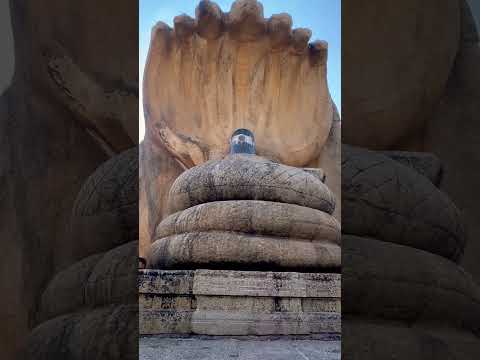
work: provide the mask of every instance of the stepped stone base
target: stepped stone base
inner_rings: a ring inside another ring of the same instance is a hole
[[[140,270],[139,278],[140,333],[144,335],[151,334],[192,334],[215,335],[292,335],[334,333],[341,333],[340,297],[341,281],[341,274],[325,273],[267,272],[253,271],[193,270],[146,270]]]

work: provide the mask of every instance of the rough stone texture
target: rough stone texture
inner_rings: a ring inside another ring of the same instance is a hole
[[[342,44],[346,61],[342,63],[342,80],[347,86],[342,94],[342,114],[346,122],[343,127],[344,142],[372,149],[389,150],[428,151],[438,157],[444,166],[440,187],[463,213],[469,238],[476,239],[480,237],[480,225],[478,221],[479,204],[474,194],[480,180],[478,148],[480,101],[480,51],[478,31],[475,26],[469,3],[479,19],[477,1],[455,0],[444,1],[441,5],[434,0],[423,1],[420,7],[412,0],[399,2],[378,0],[370,1],[366,7],[354,0],[343,2],[343,24],[342,33],[345,40]],[[472,240],[468,242],[461,264],[478,280],[480,276],[480,268],[477,255],[480,251],[480,242]]]
[[[342,359],[352,360],[363,359],[410,359],[414,360],[433,359],[450,360],[455,359],[468,360],[477,358],[480,349],[478,337],[470,332],[460,329],[444,328],[435,323],[414,325],[408,323],[388,322],[376,320],[369,321],[361,317],[352,317],[343,315],[342,344]]]
[[[304,312],[297,313],[288,311],[293,309],[286,308],[285,312],[262,313],[250,312],[246,311],[236,312],[232,309],[228,309],[224,311],[207,311],[198,308],[192,315],[192,331],[197,334],[218,335],[287,335],[321,333],[338,333],[342,330],[340,326],[341,318],[340,313],[330,312],[314,312],[310,313]]]
[[[330,133],[324,148],[320,157],[311,163],[310,162],[309,166],[323,169],[325,174],[329,174],[326,177],[325,182],[328,187],[333,193],[336,199],[336,203],[335,210],[333,214],[336,219],[341,220],[341,125],[342,123],[335,105],[334,110],[334,117]]]
[[[212,159],[219,159],[228,154],[228,140],[234,130],[246,127],[255,133],[258,155],[298,167],[323,168],[327,175],[326,184],[333,190],[336,199],[340,200],[340,123],[337,110],[330,97],[326,81],[327,43],[320,41],[308,43],[311,32],[307,29],[292,29],[292,18],[287,14],[277,14],[268,19],[263,18],[262,5],[255,0],[233,2],[230,13],[225,13],[212,1],[199,1],[195,20],[183,15],[174,18],[174,30],[159,22],[152,30],[151,43],[144,76],[144,109],[146,124],[146,134],[141,149],[140,211],[141,217],[140,256],[144,256],[155,237],[154,232],[159,222],[167,215],[167,194],[174,179],[183,171]],[[334,215],[339,220],[341,206],[337,205]],[[302,119],[303,127],[296,127],[298,119]]]
[[[125,54],[136,54],[138,50],[138,39],[130,35],[138,31],[138,21],[130,21],[132,12],[137,10],[137,4],[123,3],[118,5],[114,17],[111,11],[112,2],[100,5],[95,1],[89,0],[78,4],[69,4],[62,1],[54,1],[48,9],[38,2],[25,5],[12,2],[11,7],[15,37],[16,68],[24,71],[15,71],[17,77],[23,77],[27,71],[31,77],[26,79],[37,86],[38,95],[44,97],[40,102],[42,108],[47,104],[62,108],[65,116],[50,120],[62,123],[67,115],[80,125],[85,133],[91,134],[102,147],[109,150],[111,155],[133,147],[138,140],[138,56],[125,56]],[[91,16],[95,5],[95,16]]]
[[[0,175],[2,182],[0,209],[0,235],[6,242],[0,256],[1,269],[0,334],[0,352],[3,360],[18,358],[15,351],[25,344],[26,336],[35,322],[37,303],[49,280],[60,270],[71,265],[80,258],[71,251],[77,240],[66,235],[66,225],[69,221],[74,200],[85,179],[101,164],[116,153],[134,146],[138,137],[138,36],[129,36],[138,32],[138,24],[131,16],[137,13],[137,3],[129,1],[120,3],[113,1],[98,2],[90,0],[79,2],[52,1],[47,5],[36,2],[9,1],[14,43],[15,72],[10,87],[3,94],[0,101]]]
[[[344,145],[342,156],[342,188],[343,194],[342,233],[371,237],[413,247],[427,251],[446,257],[455,261],[459,261],[464,249],[466,238],[465,231],[458,210],[448,197],[437,188],[427,179],[419,173],[383,155],[373,152]]]
[[[423,168],[418,172],[411,166],[407,167],[383,154],[362,149],[345,147],[344,158],[342,163],[345,192],[343,200],[344,221],[342,231],[359,236],[342,234],[342,306],[343,357],[349,359],[369,359],[402,358],[470,359],[475,357],[480,347],[478,339],[480,317],[480,289],[474,279],[457,264],[449,259],[447,254],[439,252],[441,242],[433,242],[435,231],[414,231],[418,215],[414,218],[408,212],[408,202],[426,190],[432,195],[426,200],[446,204],[442,208],[433,206],[428,213],[418,214],[425,219],[433,219],[424,223],[430,226],[444,226],[452,223],[445,212],[439,211],[453,206],[448,198],[435,188],[434,184],[425,178],[421,180]],[[397,235],[405,232],[405,228],[413,234],[411,243],[399,242]],[[406,214],[404,222],[391,221],[389,215]],[[356,233],[352,224],[360,220],[363,231]],[[375,210],[376,216],[360,218],[361,213]],[[459,221],[459,214],[457,210],[450,213],[455,223]],[[381,190],[378,196],[372,196],[361,189],[376,191]],[[376,238],[372,238],[373,230],[388,227],[391,231],[376,231]],[[400,186],[408,185],[409,191],[399,192]],[[364,212],[355,212],[355,208],[360,205],[364,206]],[[421,250],[417,244],[429,244],[429,246]]]
[[[343,127],[343,140],[347,143],[383,151],[381,156],[392,155],[384,150],[429,151],[441,160],[442,165],[441,182],[434,173],[414,167],[444,191],[462,212],[469,241],[464,246],[464,256],[456,259],[466,270],[430,253],[414,248],[416,243],[425,245],[431,233],[421,231],[424,240],[418,238],[407,247],[392,243],[398,239],[394,231],[387,233],[376,232],[375,239],[343,237],[344,299],[356,299],[345,303],[342,322],[343,337],[342,350],[344,359],[473,359],[479,355],[478,323],[478,287],[466,271],[472,272],[477,284],[480,274],[478,260],[480,227],[478,221],[479,204],[475,192],[479,182],[478,142],[480,103],[480,47],[467,2],[462,0],[411,2],[371,1],[367,4],[351,1],[343,2],[343,53],[346,60],[342,64],[342,80],[348,85],[343,93],[342,113],[346,122]],[[378,195],[386,199],[372,204],[366,203],[361,193],[350,187],[351,204],[384,205],[376,210],[377,216],[362,218],[362,232],[349,228],[348,233],[364,236],[374,236],[368,229],[392,228],[392,217],[397,215],[404,198],[412,198],[409,193],[397,191],[397,202],[390,201],[396,186],[389,182]],[[367,168],[357,179],[357,187],[374,185],[378,188],[386,178],[381,172],[392,172],[398,188],[409,181],[405,171],[393,163],[382,161],[375,170],[379,179],[375,180],[375,172]],[[421,217],[433,219],[432,225],[451,224],[440,204],[425,210]],[[432,252],[444,246],[432,242],[425,250]],[[350,213],[348,202],[343,202],[344,220]],[[404,218],[416,228],[418,216]],[[392,158],[411,167],[411,161],[398,158],[396,153]],[[372,157],[370,151],[364,154],[367,164]],[[445,197],[431,192],[438,200]],[[344,232],[350,227],[343,221]],[[409,215],[406,206],[401,214]],[[402,235],[403,225],[396,233]],[[382,212],[393,216],[378,216]]]
[[[136,290],[136,271],[138,267],[138,241],[131,241],[138,233],[137,157],[138,152],[134,148],[112,158],[101,166],[89,177],[79,193],[72,212],[69,232],[78,242],[88,239],[71,253],[71,259],[80,258],[92,252],[96,253],[74,263],[56,274],[47,285],[46,289],[39,300],[35,321],[35,327],[29,335],[25,343],[28,348],[24,352],[25,359],[49,358],[47,359],[112,358],[120,356],[127,358],[136,358],[138,327],[138,294]],[[92,221],[84,221],[89,217]]]
[[[320,210],[331,214],[335,207],[335,198],[328,188],[318,177],[307,171],[277,163],[255,155],[237,154],[228,156],[221,160],[213,160],[185,171],[174,182],[169,193],[169,211],[176,212],[206,202],[229,200],[262,200],[295,204]]]
[[[234,1],[230,13],[222,13],[216,5],[200,2],[197,11],[197,20],[184,15],[175,18],[173,30],[163,23],[158,23],[152,30],[151,42],[144,75],[144,103],[147,131],[160,140],[176,158],[189,167],[228,153],[227,140],[236,128],[248,128],[255,133],[260,154],[275,157],[283,163],[296,166],[303,166],[319,156],[328,136],[332,121],[333,109],[326,81],[327,44],[320,41],[308,44],[311,32],[307,29],[291,29],[292,18],[285,14],[267,19],[263,19],[263,6],[255,0]],[[291,131],[298,119],[302,119],[303,126]]]
[[[140,302],[140,332],[144,334],[187,333],[221,335],[253,335],[335,333],[340,332],[340,274],[287,273],[240,271],[226,271],[204,270],[188,271],[142,270],[140,274],[139,282]]]
[[[138,304],[130,305],[116,305],[98,308],[88,311],[82,311],[58,317],[43,323],[34,329],[29,336],[24,355],[26,359],[39,359],[43,360],[60,359],[138,359],[138,347],[132,345],[138,343]]]
[[[423,1],[421,7],[416,0],[407,0],[400,3],[394,0],[378,0],[365,3],[354,0],[347,0],[342,5],[342,33],[344,40],[342,44],[343,56],[345,60],[342,64],[342,78],[347,85],[342,93],[342,114],[345,120],[342,129],[342,140],[349,144],[382,150],[413,150],[412,144],[419,143],[428,118],[432,114],[444,91],[459,47],[461,1],[457,0],[438,1],[434,0]]]
[[[164,219],[157,228],[156,238],[161,238],[176,234],[180,234],[192,232],[229,231],[270,236],[286,237],[313,240],[321,240],[340,244],[340,225],[337,220],[328,214],[318,210],[290,204],[253,200],[238,200],[236,201],[222,201],[200,204],[174,214]]]
[[[340,267],[340,226],[331,215],[335,207],[334,196],[323,182],[322,173],[309,168],[305,170],[283,165],[255,155],[235,154],[220,160],[213,160],[187,170],[176,179],[169,192],[169,211],[180,211],[163,220],[157,228],[157,238],[147,252],[147,267],[159,269],[194,269],[205,268],[214,269],[292,271],[308,272],[321,271],[338,271]]]
[[[425,139],[425,148],[434,153],[440,158],[444,166],[444,174],[441,187],[452,199],[455,204],[463,211],[469,239],[461,265],[471,272],[477,281],[480,281],[480,269],[478,258],[480,251],[480,243],[476,240],[480,235],[480,223],[478,222],[479,204],[474,194],[480,182],[480,173],[476,170],[480,165],[480,159],[478,155],[478,135],[480,131],[480,124],[478,120],[480,112],[480,70],[478,66],[480,59],[480,44],[478,40],[478,32],[472,24],[472,16],[465,1],[463,1],[461,19],[462,23],[461,40],[461,47],[458,52],[455,61],[455,66],[451,71],[448,85],[434,115],[429,119]],[[470,1],[472,7],[476,4],[478,17],[478,6],[475,1]]]
[[[139,159],[139,233],[140,237],[139,244],[139,256],[144,257],[150,245],[155,238],[154,235],[156,227],[167,212],[167,205],[168,192],[174,180],[183,172],[184,168],[165,150],[163,146],[153,146],[152,142],[144,141],[140,144]]]
[[[189,359],[202,360],[229,360],[233,359],[246,360],[256,359],[269,360],[341,360],[341,342],[338,337],[322,337],[317,339],[291,338],[241,337],[234,338],[224,337],[194,337],[184,338],[172,337],[146,336],[140,338],[140,360],[152,360],[156,359],[167,360]]]
[[[381,151],[380,153],[407,166],[412,168],[417,172],[429,179],[435,186],[439,186],[441,181],[442,175],[442,165],[439,159],[434,154],[422,152],[398,151]]]
[[[134,241],[118,247],[105,253],[95,254],[80,261],[60,272],[51,280],[43,294],[40,302],[39,317],[42,321],[83,308],[91,308],[108,304],[123,303],[135,303],[137,299],[134,289],[137,283],[136,272],[137,264],[138,242]]]
[[[76,198],[71,214],[68,236],[75,240],[70,249],[73,258],[80,259],[95,253],[106,251],[130,241],[138,240],[139,236],[138,195],[138,148],[132,148],[114,157],[100,166],[85,182]]]
[[[387,319],[413,324],[425,322],[435,322],[455,328],[461,328],[477,334],[480,329],[480,289],[469,274],[456,264],[442,257],[409,247],[373,239],[344,235],[343,240],[344,263],[343,268],[343,310],[345,314],[362,315],[370,318]]]
[[[184,234],[170,236],[156,240],[151,246],[147,258],[147,266],[156,269],[191,269],[206,268],[217,269],[262,270],[311,271],[322,271],[329,270],[338,271],[341,264],[341,250],[339,245],[318,241],[314,241],[291,238],[279,238],[228,232],[193,232]]]
[[[291,297],[326,298],[340,298],[341,278],[339,274],[320,273],[260,272],[228,271],[224,272],[205,270],[196,270],[195,275],[194,290],[195,294],[200,294],[205,295],[213,293],[217,295],[246,296]],[[245,278],[248,278],[248,287],[245,283]]]

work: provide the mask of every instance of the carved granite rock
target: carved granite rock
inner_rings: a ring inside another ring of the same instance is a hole
[[[173,213],[204,202],[232,200],[261,200],[285,203],[295,204],[320,210],[331,214],[335,207],[335,200],[334,196],[323,181],[309,171],[280,164],[258,156],[243,154],[235,154],[228,156],[221,160],[212,160],[183,173],[175,181],[169,191],[169,210]]]
[[[0,207],[0,233],[7,241],[0,261],[8,271],[2,271],[0,316],[4,325],[0,333],[0,351],[3,360],[17,358],[15,352],[25,344],[25,340],[35,321],[35,314],[41,294],[50,279],[61,269],[73,264],[79,258],[71,249],[78,244],[76,239],[67,235],[66,226],[70,219],[73,203],[85,179],[101,164],[120,151],[134,147],[138,137],[138,37],[130,34],[137,34],[138,24],[131,16],[137,13],[137,3],[109,1],[100,2],[89,0],[78,2],[51,1],[47,5],[37,2],[21,2],[9,1],[14,46],[15,72],[9,87],[2,95],[0,102],[0,170],[2,181],[2,199]]]
[[[340,226],[331,214],[335,207],[335,198],[323,181],[322,171],[290,167],[252,154],[232,154],[221,160],[212,160],[187,170],[176,179],[169,192],[169,209],[175,213],[166,218],[158,225],[155,240],[148,251],[147,267],[157,269],[201,269],[291,271],[312,272],[338,271],[341,265]]]
[[[73,238],[79,243],[69,257],[78,261],[56,273],[47,285],[39,299],[34,328],[26,339],[26,349],[22,352],[26,359],[38,359],[114,358],[120,356],[128,359],[137,357],[138,315],[138,297],[136,289],[136,274],[138,267],[138,219],[138,150],[134,148],[114,157],[100,166],[85,182],[78,195],[72,212],[68,239]]]
[[[307,29],[292,29],[292,20],[288,14],[278,14],[264,20],[262,4],[255,0],[234,1],[229,12],[224,12],[213,2],[205,0],[198,4],[195,20],[183,15],[174,18],[174,29],[160,22],[152,30],[151,42],[144,75],[144,107],[146,134],[142,146],[140,214],[141,218],[140,255],[144,257],[155,236],[155,228],[164,217],[175,210],[168,211],[166,205],[169,189],[175,178],[183,171],[210,160],[221,160],[229,151],[228,139],[237,128],[247,128],[255,134],[258,155],[295,167],[323,168],[327,175],[326,183],[332,190],[336,198],[340,200],[340,122],[337,110],[329,94],[326,78],[327,44],[322,41],[309,42],[311,32]],[[338,219],[341,211],[339,203],[333,215]],[[298,120],[305,126],[297,127]]]
[[[480,100],[479,71],[480,52],[479,39],[467,1],[452,0],[443,2],[425,1],[419,6],[413,2],[375,1],[364,4],[354,1],[343,2],[343,48],[345,60],[342,64],[342,80],[348,84],[343,93],[344,137],[346,143],[382,151],[378,155],[366,150],[363,170],[356,179],[347,168],[348,201],[343,202],[343,231],[360,236],[343,236],[344,293],[342,359],[379,359],[392,358],[425,359],[472,359],[479,353],[478,325],[479,303],[478,277],[480,273],[478,265],[478,200],[472,195],[478,184],[478,144]],[[451,246],[439,241],[438,232],[420,231],[405,243],[396,241],[417,228],[419,219],[428,220],[424,224],[453,233]],[[416,208],[409,214],[410,204],[422,207],[420,195],[435,184],[451,198],[431,190],[430,204],[421,215]],[[427,151],[435,154],[423,157],[422,164],[394,153],[390,150]],[[403,183],[411,184],[413,174],[394,162],[400,162],[428,177],[412,188],[408,193]],[[459,214],[452,204],[459,208],[467,230],[462,237],[469,242],[457,242]],[[380,160],[377,173],[366,165],[375,163],[373,159]],[[458,265],[437,255],[447,256],[466,267],[466,271]],[[361,190],[373,189],[366,200]],[[377,215],[362,217],[361,207],[364,212]],[[387,180],[382,192],[376,190]],[[395,221],[404,216],[405,223]],[[442,162],[441,170],[435,157]],[[358,148],[358,163],[362,157]],[[384,155],[396,161],[391,163]]]
[[[198,268],[244,270],[261,270],[276,271],[280,270],[313,272],[320,271],[339,271],[341,263],[341,250],[339,245],[315,240],[311,241],[293,238],[284,238],[270,237],[229,232],[192,232],[158,239],[150,246],[147,265],[151,268],[166,269],[194,269]]]
[[[113,305],[75,313],[57,317],[42,324],[34,329],[30,335],[24,353],[25,359],[39,359],[43,360],[60,359],[132,359],[138,359],[138,346],[134,346],[138,341],[138,303],[128,305]]]
[[[343,145],[342,184],[344,191],[342,239],[343,306],[342,310],[343,356],[349,359],[380,359],[390,356],[418,359],[434,356],[443,359],[469,359],[477,353],[480,346],[478,340],[480,308],[480,289],[472,277],[454,261],[460,261],[466,238],[459,212],[446,195],[439,191],[422,173],[424,166],[417,172],[414,166],[406,166],[382,153]],[[425,167],[434,168],[438,161],[435,157],[422,156],[424,162],[429,158],[433,163]],[[422,211],[416,211],[423,206],[427,207]]]
[[[233,3],[230,12],[224,14],[217,5],[209,1],[201,1],[196,10],[196,20],[184,15],[174,18],[174,30],[159,22],[153,29],[144,77],[144,106],[148,136],[160,141],[175,157],[187,167],[200,164],[212,158],[219,158],[228,151],[227,139],[238,128],[248,128],[256,134],[258,154],[275,158],[288,165],[304,166],[319,156],[329,134],[333,118],[333,107],[326,80],[327,43],[320,41],[308,44],[312,32],[307,29],[292,29],[292,18],[287,14],[279,14],[265,20],[263,16],[263,6],[255,0],[240,0]],[[303,126],[294,126],[301,119]]]
[[[75,241],[70,248],[73,259],[81,259],[92,254],[109,250],[125,243],[138,240],[139,236],[138,195],[138,148],[134,147],[121,153],[99,166],[93,174],[88,177],[77,196],[71,212],[68,235]]]
[[[74,264],[57,274],[50,282],[42,295],[39,308],[39,320],[45,321],[57,316],[74,312],[80,309],[91,308],[120,303],[136,303],[136,275],[138,246],[138,241],[133,241],[104,253],[92,255]]]
[[[411,168],[378,153],[344,145],[342,149],[342,171],[343,210],[342,217],[343,233],[376,238],[383,240],[413,247],[440,255],[455,261],[459,261],[465,246],[466,237],[459,211],[446,195],[437,188],[425,177]]]
[[[319,210],[297,205],[269,201],[249,200],[237,200],[235,201],[215,201],[194,206],[165,218],[158,226],[156,232],[156,239],[172,235],[192,232],[229,231],[270,236],[287,237],[310,240],[322,240],[340,244],[340,223],[330,215]]]
[[[440,100],[443,93],[459,47],[461,0],[449,0],[439,3],[434,0],[423,1],[421,6],[416,6],[415,0],[409,0],[399,3],[393,0],[383,1],[371,1],[365,4],[354,0],[347,0],[343,5],[342,19],[344,39],[342,47],[345,60],[342,64],[342,79],[347,81],[342,94],[345,123],[343,127],[343,141],[349,144],[376,149],[413,150],[412,146],[418,146],[422,132],[425,128],[428,117],[433,114],[434,107]]]

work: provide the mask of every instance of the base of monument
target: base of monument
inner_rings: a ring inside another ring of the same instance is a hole
[[[192,334],[215,335],[303,335],[341,332],[340,297],[341,275],[330,273],[314,273],[207,270],[152,270],[146,269],[139,272],[139,297],[140,334]]]

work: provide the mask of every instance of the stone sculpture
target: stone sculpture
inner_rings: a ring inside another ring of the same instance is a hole
[[[147,267],[140,275],[140,330],[142,334],[185,333],[228,335],[309,334],[340,331],[340,226],[337,220],[340,178],[339,137],[340,120],[328,91],[326,79],[327,43],[319,41],[307,44],[311,33],[308,29],[291,29],[292,21],[288,14],[273,15],[270,19],[264,19],[262,5],[254,0],[240,0],[233,3],[230,12],[224,14],[217,5],[209,1],[201,1],[196,10],[196,20],[184,15],[174,18],[174,30],[161,22],[154,27],[144,76],[144,102],[146,134],[141,151],[140,255],[147,258]]]
[[[115,156],[100,166],[85,182],[75,200],[68,226],[69,237],[77,242],[77,246],[71,245],[72,256],[78,260],[55,274],[46,286],[39,298],[36,320],[37,324],[27,338],[24,354],[26,359],[55,359],[94,358],[100,353],[107,358],[114,358],[120,356],[127,359],[137,358],[138,326],[138,301],[136,289],[137,278],[138,228],[138,149],[134,148]]]
[[[0,350],[3,359],[69,359],[109,357],[137,358],[138,335],[136,284],[138,225],[138,152],[135,148],[138,130],[138,22],[131,16],[137,13],[137,2],[100,1],[78,2],[51,1],[47,5],[29,1],[11,1],[10,5],[15,55],[15,73],[10,86],[2,95],[0,103],[0,173],[7,176],[2,192],[0,231],[7,241],[0,260],[7,271],[2,271],[2,304],[0,312],[2,323]]]
[[[426,1],[420,6],[411,2],[375,1],[364,4],[354,1],[344,2],[344,44],[343,80],[349,85],[343,93],[344,125],[343,142],[362,147],[342,147],[342,218],[343,290],[342,357],[346,359],[425,358],[448,359],[472,359],[479,352],[478,330],[479,302],[477,241],[478,227],[475,214],[479,207],[470,199],[479,177],[471,170],[476,162],[474,155],[478,133],[478,66],[480,49],[471,13],[465,1],[452,0],[439,3]]]
[[[249,154],[233,154],[219,161],[213,160],[185,172],[176,179],[169,192],[170,210],[176,212],[166,218],[157,226],[156,239],[150,250],[149,265],[155,268],[204,268],[258,270],[286,270],[317,271],[340,268],[340,224],[330,215],[336,206],[333,195],[320,179],[313,174],[300,169],[283,165]]]
[[[340,123],[336,109],[329,95],[326,77],[327,43],[319,41],[308,44],[311,32],[307,29],[291,29],[292,21],[288,14],[273,15],[270,19],[263,19],[263,7],[258,1],[234,1],[230,13],[225,13],[213,2],[201,1],[196,10],[196,20],[182,15],[174,19],[174,30],[162,23],[157,24],[153,30],[144,76],[144,110],[146,122],[146,135],[142,144],[140,164],[141,196],[141,222],[140,253],[142,257],[153,238],[156,226],[167,213],[167,194],[173,182],[184,170],[211,160],[219,160],[229,153],[229,138],[237,128],[247,128],[255,133],[257,154],[290,166],[323,168],[328,175],[326,182],[339,200]],[[339,203],[335,213],[338,218],[340,211]]]

